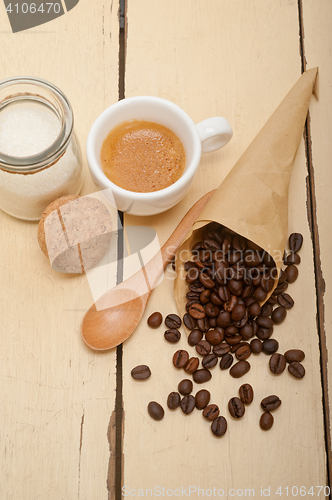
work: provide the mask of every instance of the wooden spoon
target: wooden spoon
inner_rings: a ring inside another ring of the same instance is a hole
[[[95,350],[106,350],[114,347],[125,341],[134,331],[142,317],[152,290],[157,282],[163,270],[172,259],[183,241],[187,233],[199,216],[202,210],[213,195],[215,189],[199,199],[187,213],[158,253],[149,261],[147,265],[135,274],[100,297],[96,302],[87,312],[83,318],[81,326],[81,336],[86,345]]]

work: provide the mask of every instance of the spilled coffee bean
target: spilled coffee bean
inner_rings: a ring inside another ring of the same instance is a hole
[[[305,375],[305,369],[301,363],[296,361],[292,361],[288,366],[288,370],[295,378],[302,379]]]
[[[164,417],[164,410],[162,406],[158,403],[154,401],[153,401],[148,404],[148,412],[152,419],[159,421]]]
[[[195,406],[195,398],[191,395],[187,395],[183,397],[180,403],[180,406],[184,414],[189,414],[194,410]]]
[[[178,408],[178,407],[180,404],[181,398],[178,392],[171,392],[168,396],[167,400],[167,404],[168,408],[173,410],[174,409]]]
[[[144,380],[150,377],[151,376],[151,372],[149,367],[146,365],[139,365],[137,366],[131,370],[131,376],[136,380]]]
[[[154,313],[150,315],[147,321],[148,325],[152,328],[157,328],[161,325],[162,321],[162,316],[160,312],[154,312]]]
[[[269,412],[276,410],[281,404],[281,401],[278,396],[274,395],[272,395],[265,398],[261,401],[261,406],[264,411]]]
[[[260,425],[261,429],[265,431],[270,430],[274,422],[274,418],[272,414],[268,412],[264,412],[261,416],[260,421]]]
[[[229,412],[233,418],[242,418],[245,412],[245,407],[241,399],[237,398],[238,397],[234,397],[229,400],[228,406]]]
[[[226,419],[222,416],[220,416],[218,417],[212,421],[211,428],[212,433],[217,437],[221,437],[226,433],[227,429],[227,423]]]

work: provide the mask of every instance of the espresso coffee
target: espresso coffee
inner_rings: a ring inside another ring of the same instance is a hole
[[[131,191],[144,193],[162,190],[175,183],[182,175],[185,169],[186,157],[184,147],[179,138],[169,129],[157,123],[140,120],[131,120],[120,124],[109,133],[102,146],[101,153],[101,163],[104,173],[113,183],[122,188]]]

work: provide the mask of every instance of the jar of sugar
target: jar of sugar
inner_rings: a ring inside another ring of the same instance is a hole
[[[45,208],[58,197],[71,194],[75,195],[80,192],[83,180],[81,149],[73,128],[74,122],[72,108],[65,95],[54,85],[44,80],[27,77],[18,77],[0,81],[0,208],[12,216],[27,220],[39,220]]]

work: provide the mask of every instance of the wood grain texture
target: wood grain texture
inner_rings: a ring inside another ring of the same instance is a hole
[[[310,209],[313,214],[313,243],[315,247],[316,279],[319,307],[317,318],[321,332],[322,354],[323,363],[328,365],[322,372],[326,393],[326,424],[327,446],[330,457],[330,478],[332,475],[331,420],[329,411],[331,399],[332,375],[331,361],[328,355],[332,349],[332,312],[329,306],[332,301],[332,288],[331,241],[330,220],[332,209],[331,193],[332,183],[332,174],[330,166],[331,150],[331,143],[328,138],[331,133],[332,98],[331,94],[332,76],[331,57],[332,37],[330,28],[332,20],[332,8],[331,3],[326,1],[319,4],[310,0],[302,0],[302,7],[304,56],[308,67],[315,62],[319,67],[318,91],[319,99],[313,101],[310,113],[310,120],[308,124],[309,164],[310,179],[315,191]]]
[[[272,376],[268,369],[268,358],[263,355],[250,358],[252,369],[244,379],[236,380],[214,367],[212,381],[205,385],[211,392],[213,402],[219,405],[229,424],[227,434],[220,440],[214,439],[207,423],[198,412],[186,417],[179,409],[171,413],[166,407],[167,396],[186,375],[174,369],[171,361],[173,353],[179,348],[191,350],[186,341],[184,331],[180,342],[175,347],[163,339],[164,326],[155,331],[147,327],[146,320],[153,311],[159,310],[164,316],[176,311],[173,295],[172,270],[168,269],[162,282],[153,292],[142,322],[123,348],[124,398],[124,485],[137,490],[159,486],[172,489],[192,486],[198,488],[246,489],[253,488],[256,496],[260,496],[260,487],[269,488],[274,499],[277,487],[326,485],[326,464],[318,340],[316,322],[316,302],[312,247],[306,211],[306,162],[303,142],[296,157],[290,189],[289,230],[303,233],[305,241],[301,254],[300,278],[289,289],[297,304],[283,325],[276,328],[275,337],[279,340],[281,353],[292,347],[302,348],[306,353],[305,366],[308,373],[303,381],[294,380],[287,372],[280,377]],[[203,156],[199,172],[189,193],[179,205],[161,216],[145,218],[125,217],[126,225],[148,226],[155,229],[162,245],[190,205],[205,192],[218,186],[228,172],[301,74],[301,61],[299,51],[299,27],[297,2],[292,0],[264,1],[195,0],[178,2],[173,1],[129,0],[127,12],[128,34],[127,42],[126,97],[137,95],[155,95],[172,100],[185,109],[195,122],[214,115],[225,116],[234,128],[234,137],[228,146],[215,153]],[[237,395],[239,386],[245,382],[252,383],[255,393],[255,400],[241,421],[235,421],[228,415],[227,404],[230,397]],[[284,402],[275,414],[275,426],[267,434],[259,429],[260,400],[270,394],[277,394]],[[145,408],[151,399],[159,402],[166,408],[165,417],[160,423],[151,420]],[[152,372],[151,378],[143,383],[131,380],[130,369],[139,364],[148,364]],[[198,498],[197,489],[191,496]],[[202,387],[194,386],[194,393]],[[321,491],[319,498],[325,498]]]
[[[95,498],[102,499],[115,498],[107,489],[107,481],[113,472],[108,470],[111,449],[108,440],[108,428],[115,402],[115,351],[99,356],[84,345],[79,334],[80,321],[92,302],[92,296],[85,275],[62,275],[52,270],[48,261],[39,248],[37,240],[37,223],[29,223],[17,220],[0,212],[1,247],[0,252],[0,311],[1,349],[0,353],[1,393],[0,432],[1,436],[0,455],[1,472],[0,497],[27,500],[45,499],[49,500]],[[118,2],[101,1],[96,3],[81,0],[77,6],[66,15],[40,27],[15,34],[11,33],[3,2],[0,6],[1,79],[19,75],[37,76],[52,82],[61,88],[70,100],[74,111],[76,128],[84,155],[86,137],[92,122],[105,107],[118,100]],[[85,163],[85,175],[84,194],[95,190]]]

